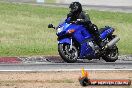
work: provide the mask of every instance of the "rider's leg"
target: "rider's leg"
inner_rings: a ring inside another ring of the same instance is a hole
[[[92,24],[91,24],[89,28],[90,28],[89,32],[90,30],[91,34],[93,34],[96,39],[96,43],[101,49],[103,45],[103,43],[101,37],[100,39],[100,34],[98,30],[98,27],[96,25]]]

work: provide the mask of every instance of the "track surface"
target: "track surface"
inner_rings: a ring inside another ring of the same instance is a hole
[[[101,70],[99,69],[108,70],[131,70],[132,68],[132,57],[130,56],[121,56],[118,58],[120,59],[115,62],[109,62],[109,63],[102,60],[96,60],[96,59],[91,61],[87,60],[78,60],[78,62],[76,63],[67,63],[62,60],[59,56],[48,56],[44,57],[14,57],[15,58],[11,57],[13,58],[7,57],[9,58],[5,57],[4,59],[2,58],[0,58],[0,71],[60,71],[65,70],[63,71],[76,70],[80,70],[83,66],[85,69],[94,70]]]

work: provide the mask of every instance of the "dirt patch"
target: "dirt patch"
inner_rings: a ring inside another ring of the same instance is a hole
[[[81,71],[76,71],[74,72],[0,72],[0,88],[81,88],[81,87],[78,81],[79,76],[81,76]],[[128,79],[132,80],[132,71],[89,71],[90,80],[91,79]],[[109,87],[103,86],[95,86],[91,87],[87,87],[90,88],[107,88]],[[126,86],[120,87],[122,86],[116,86],[116,88],[131,88],[132,86]],[[115,86],[110,86],[109,88],[115,88]]]

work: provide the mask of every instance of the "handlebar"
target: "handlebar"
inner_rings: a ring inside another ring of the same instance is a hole
[[[75,23],[76,24],[84,20],[82,19],[78,19],[75,21],[70,21],[70,23]]]

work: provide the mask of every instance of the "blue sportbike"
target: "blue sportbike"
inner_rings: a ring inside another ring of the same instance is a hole
[[[99,30],[100,34],[101,39],[102,37],[103,42],[103,46],[100,48],[96,43],[96,38],[91,34],[88,31],[84,25],[78,24],[77,23],[80,19],[76,21],[70,21],[70,17],[62,22],[56,27],[55,27],[51,24],[48,25],[48,28],[53,28],[57,31],[56,35],[58,36],[58,51],[60,55],[63,60],[69,63],[73,63],[77,61],[79,59],[88,59],[90,60],[94,59],[98,59],[102,58],[107,62],[115,62],[118,58],[119,52],[118,54],[118,49],[116,45],[116,43],[121,39],[115,35],[113,35],[113,33],[115,29],[111,27],[107,26],[104,27]]]

